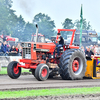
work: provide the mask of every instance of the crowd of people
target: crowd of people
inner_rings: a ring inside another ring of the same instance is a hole
[[[100,55],[100,46],[96,45],[89,45],[91,46],[86,46],[86,48],[85,50],[83,46],[81,47],[82,51],[86,54],[84,55],[91,57],[91,55]]]
[[[22,52],[22,48],[19,42],[15,47],[15,45],[9,46],[11,45],[7,43],[7,41],[2,42],[4,43],[0,42],[0,56],[21,56]]]

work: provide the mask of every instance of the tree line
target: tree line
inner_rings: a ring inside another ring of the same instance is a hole
[[[19,38],[20,41],[31,41],[31,37],[33,33],[35,33],[36,30],[35,25],[38,24],[39,28],[39,33],[43,34],[44,36],[45,34],[45,37],[50,39],[50,37],[56,35],[57,33],[55,29],[56,28],[54,20],[50,19],[52,18],[46,14],[42,13],[40,13],[34,16],[32,22],[33,23],[27,22],[26,23],[24,19],[21,14],[19,17],[15,14],[16,11],[11,9],[12,5],[12,0],[0,0],[0,36],[1,34],[8,35],[12,35],[10,36]],[[80,20],[76,19],[74,23],[73,20],[69,18],[65,18],[64,22],[62,24],[63,28],[66,29],[70,29],[74,28],[79,30],[80,28]],[[84,20],[83,18],[83,29],[86,30],[92,30],[92,28],[89,21],[88,23],[85,18]],[[63,35],[64,37],[66,36],[64,35]]]

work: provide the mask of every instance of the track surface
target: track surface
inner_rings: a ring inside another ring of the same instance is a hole
[[[37,89],[52,88],[63,88],[68,87],[66,88],[81,87],[89,87],[100,86],[100,79],[94,79],[96,80],[91,79],[77,80],[63,80],[59,77],[54,78],[52,79],[48,79],[45,81],[37,81],[34,77],[33,75],[22,75],[17,79],[12,79],[8,76],[7,75],[5,76],[0,76],[0,90],[13,90],[28,89]]]

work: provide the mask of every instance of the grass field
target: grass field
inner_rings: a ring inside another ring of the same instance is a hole
[[[7,74],[7,67],[2,67],[4,68],[1,68],[0,74]],[[22,72],[29,72],[29,69],[26,69],[22,68]]]
[[[89,88],[71,88],[57,89],[48,89],[34,90],[27,90],[13,91],[0,91],[0,98],[15,98],[24,97],[33,96],[31,97],[36,96],[54,96],[69,95],[84,94],[93,94],[100,93],[100,87],[93,87]]]

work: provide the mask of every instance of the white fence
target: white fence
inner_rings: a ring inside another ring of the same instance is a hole
[[[7,67],[10,62],[13,61],[18,61],[18,63],[21,58],[22,60],[22,56],[0,56],[0,69],[1,71],[1,67]]]

